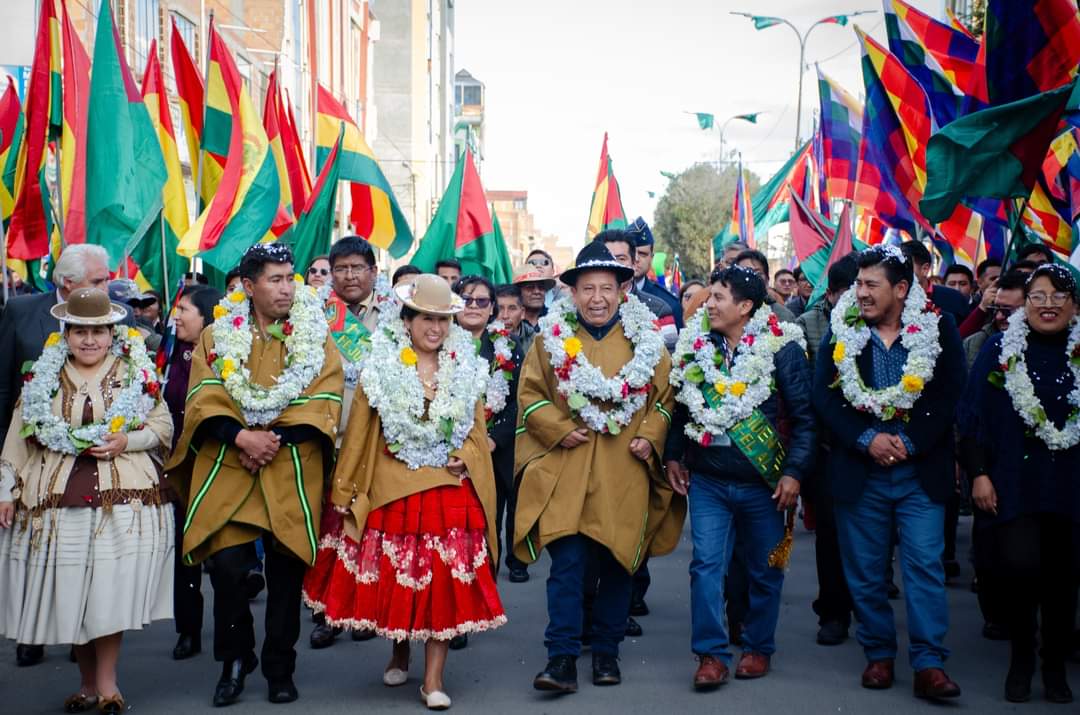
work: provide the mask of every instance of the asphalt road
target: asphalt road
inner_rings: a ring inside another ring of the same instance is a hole
[[[799,713],[910,713],[948,710],[976,713],[1035,712],[1076,713],[1080,706],[1052,706],[1042,701],[1041,684],[1036,676],[1033,701],[1025,705],[1006,704],[1001,695],[1009,645],[980,638],[981,621],[974,596],[969,590],[970,568],[950,587],[951,616],[949,673],[965,690],[962,699],[946,705],[930,705],[911,696],[912,675],[904,654],[898,661],[898,682],[890,691],[867,691],[858,686],[864,659],[855,640],[830,648],[815,645],[816,619],[809,607],[816,592],[812,535],[799,529],[785,589],[772,674],[757,681],[733,681],[714,693],[694,693],[690,684],[696,664],[689,650],[689,542],[686,536],[674,555],[650,561],[653,583],[647,598],[652,613],[640,620],[645,636],[624,642],[622,656],[623,685],[601,689],[590,685],[588,654],[579,660],[580,692],[556,699],[533,690],[530,682],[546,661],[542,640],[546,619],[544,586],[547,558],[532,568],[532,578],[527,584],[509,584],[500,572],[500,587],[510,622],[504,629],[473,637],[468,649],[450,654],[445,683],[457,713],[673,713],[684,712]],[[356,643],[343,636],[332,648],[313,652],[306,644],[311,622],[305,615],[296,679],[301,698],[295,705],[272,706],[267,702],[265,684],[258,672],[250,677],[242,701],[227,710],[237,715],[268,710],[299,713],[423,712],[418,694],[423,651],[416,647],[410,682],[392,690],[380,682],[390,648],[382,639]],[[209,652],[211,641],[209,599],[202,655],[179,663],[170,659],[175,637],[171,621],[126,636],[120,666],[120,684],[133,713],[201,713],[215,710],[209,704],[220,669]],[[45,663],[29,668],[15,668],[12,643],[6,642],[0,660],[0,704],[3,713],[58,713],[64,697],[78,688],[78,674],[64,647],[49,647]],[[903,601],[896,601],[902,654],[906,653]],[[1080,666],[1071,665],[1070,682],[1080,693]],[[966,553],[968,520],[963,520],[959,553]],[[255,605],[261,623],[262,598]]]

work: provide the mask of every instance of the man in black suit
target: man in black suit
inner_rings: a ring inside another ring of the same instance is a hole
[[[930,273],[932,265],[932,258],[930,252],[922,242],[913,240],[902,243],[901,248],[902,254],[911,261],[915,280],[917,280],[932,302],[942,313],[949,314],[953,318],[955,325],[960,326],[974,307],[968,298],[958,291],[943,285],[935,285],[930,283]]]
[[[90,287],[105,290],[109,280],[107,252],[101,246],[86,244],[73,244],[64,249],[53,270],[53,280],[57,287],[53,292],[12,297],[8,302],[0,319],[0,445],[5,439],[22,386],[22,366],[38,359],[49,334],[60,330],[59,321],[51,315],[50,308],[66,300],[69,294],[77,289]],[[16,661],[19,666],[35,665],[43,659],[44,651],[43,646],[18,644],[16,651]],[[130,312],[124,322],[131,325]]]

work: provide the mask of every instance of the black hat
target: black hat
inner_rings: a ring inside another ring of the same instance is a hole
[[[599,270],[614,273],[619,284],[634,278],[634,269],[618,263],[603,243],[598,241],[591,241],[579,253],[576,258],[574,267],[563,272],[560,276],[560,280],[566,285],[574,286],[580,274],[586,272]]]

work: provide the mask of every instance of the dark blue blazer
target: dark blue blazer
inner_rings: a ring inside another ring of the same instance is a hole
[[[943,314],[939,323],[942,349],[932,377],[919,400],[914,405],[904,432],[914,446],[915,453],[911,460],[921,484],[931,500],[938,503],[945,502],[955,490],[955,461],[954,426],[956,409],[965,384],[966,366],[962,345],[956,325],[950,316]],[[873,414],[858,411],[848,403],[839,387],[829,387],[836,379],[836,369],[831,356],[832,329],[823,338],[815,370],[813,401],[821,419],[832,436],[827,468],[833,497],[841,503],[853,503],[859,499],[871,470],[878,466],[870,457],[859,450],[857,440],[864,431],[874,426]],[[862,378],[869,384],[872,378],[873,364],[871,349],[867,345],[857,360]]]
[[[975,305],[958,291],[943,285],[934,285],[930,295],[931,302],[943,313],[950,315],[958,326],[966,319]]]
[[[683,315],[683,309],[679,298],[656,283],[646,277],[641,291],[659,298],[669,305],[673,315],[677,329],[681,331],[684,326]]]

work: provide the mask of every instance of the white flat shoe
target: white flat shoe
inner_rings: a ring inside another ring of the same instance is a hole
[[[390,668],[383,673],[383,684],[390,687],[395,687],[403,685],[407,682],[408,676],[407,671],[397,668]]]
[[[451,704],[451,699],[445,692],[437,690],[429,694],[425,692],[421,685],[420,692],[421,698],[424,702],[427,708],[431,710],[445,710],[450,708]]]

